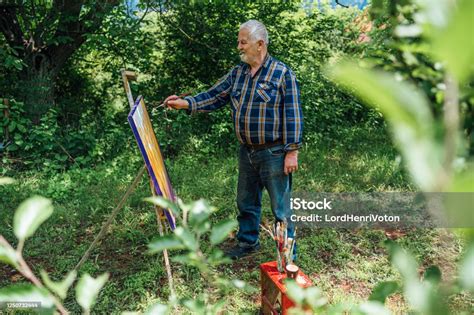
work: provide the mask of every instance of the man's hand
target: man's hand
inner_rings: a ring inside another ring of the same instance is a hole
[[[189,109],[189,105],[187,101],[183,99],[182,99],[175,95],[170,95],[172,96],[169,96],[165,99],[164,104],[166,108],[181,109]]]
[[[285,175],[287,175],[294,172],[298,169],[298,150],[294,150],[286,153],[284,163],[284,171]]]

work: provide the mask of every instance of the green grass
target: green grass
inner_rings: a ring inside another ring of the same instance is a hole
[[[0,233],[14,244],[15,240],[11,226],[14,211],[21,201],[35,193],[53,199],[56,212],[25,245],[25,257],[36,273],[45,268],[55,280],[63,277],[79,260],[109,214],[116,205],[142,164],[141,158],[132,142],[130,153],[91,169],[74,169],[63,173],[31,172],[8,174],[18,180],[16,184],[0,187]],[[161,256],[146,255],[146,245],[158,234],[154,212],[151,205],[142,201],[151,194],[148,181],[144,178],[117,217],[106,236],[79,272],[88,272],[95,276],[103,272],[110,272],[111,277],[102,292],[94,309],[96,313],[118,314],[122,311],[142,311],[155,302],[167,300],[169,293],[165,272]],[[399,280],[399,275],[390,265],[383,241],[388,238],[382,230],[311,229],[300,231],[298,264],[323,291],[333,304],[341,301],[359,303],[367,299],[376,282],[388,280]],[[353,191],[399,191],[414,190],[397,158],[397,154],[386,135],[355,130],[343,139],[307,145],[300,155],[300,169],[294,178],[294,191],[348,192]],[[237,176],[237,152],[228,154],[204,156],[183,153],[167,162],[170,176],[178,195],[187,202],[205,197],[217,209],[213,221],[238,215],[235,203]],[[438,263],[445,281],[451,281],[456,273],[456,263],[462,251],[462,241],[446,230],[408,230],[396,241],[414,253],[423,268]],[[245,280],[255,287],[259,286],[259,264],[274,259],[273,241],[262,234],[262,251],[252,258],[219,268],[223,275]],[[174,263],[173,268],[176,290],[180,296],[193,296],[202,291],[205,285],[195,269]],[[260,307],[259,295],[236,291],[226,297],[226,310],[231,313],[256,313]],[[10,267],[0,264],[0,287],[23,280]],[[472,296],[458,295],[451,298],[453,310],[467,310],[474,301]],[[387,304],[395,312],[407,312],[407,306],[401,294],[391,296]],[[64,305],[74,314],[80,311],[71,291]],[[267,195],[264,196],[263,221],[271,222],[272,218]]]

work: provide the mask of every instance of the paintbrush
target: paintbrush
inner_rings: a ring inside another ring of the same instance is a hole
[[[296,241],[296,237],[297,227],[295,227],[294,233],[291,246],[290,249],[289,255],[290,259],[289,261],[292,263],[293,263],[293,254],[294,248]]]
[[[260,226],[263,230],[269,234],[272,239],[275,239],[274,233],[272,233],[272,231],[268,228],[267,228],[262,224],[260,224]]]
[[[275,239],[277,254],[277,267],[279,272],[283,272],[284,270],[282,265],[281,248],[281,229],[280,224],[278,221],[276,224]]]

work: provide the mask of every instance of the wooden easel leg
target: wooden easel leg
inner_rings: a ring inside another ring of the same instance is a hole
[[[168,281],[171,295],[174,299],[175,294],[173,281],[170,263],[167,249],[166,248],[163,252]],[[161,217],[163,212],[163,210],[156,205],[154,206],[156,215],[159,232],[160,236],[164,236],[164,232],[163,225],[161,221]],[[154,188],[153,183],[150,178],[150,186],[153,196],[157,196],[156,195]]]
[[[78,271],[86,260],[87,260],[91,253],[94,248],[99,241],[105,234],[108,228],[119,211],[124,205],[126,201],[135,188],[137,186],[145,171],[145,165],[140,169],[132,183],[128,188],[126,192],[123,196],[119,203],[113,211],[107,220],[102,226],[100,231],[95,238],[78,263],[75,267],[74,270]]]

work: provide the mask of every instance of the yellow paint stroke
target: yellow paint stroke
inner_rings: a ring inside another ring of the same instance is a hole
[[[150,165],[157,180],[160,190],[165,198],[172,200],[171,187],[169,187],[163,158],[148,114],[146,108],[145,104],[142,97],[132,118],[134,122],[143,145],[149,160]]]

